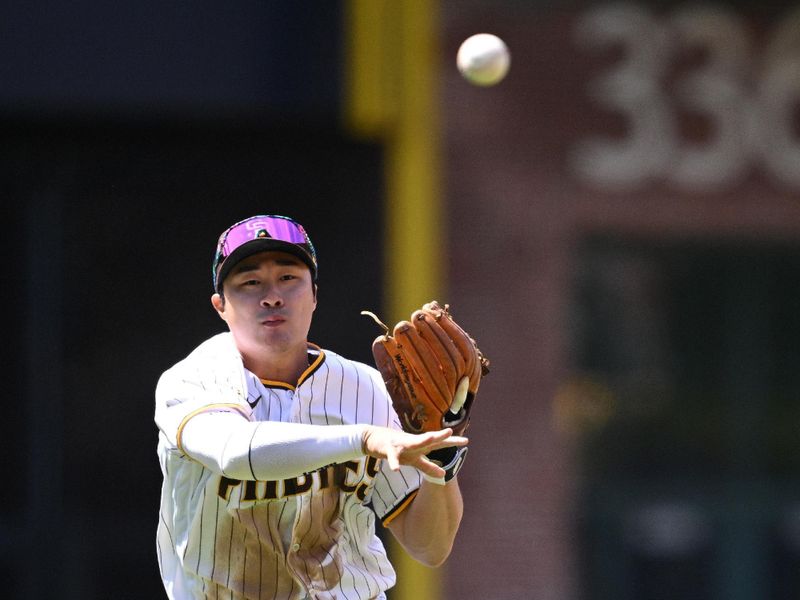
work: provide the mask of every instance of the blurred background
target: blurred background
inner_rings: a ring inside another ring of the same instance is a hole
[[[394,321],[434,296],[447,303],[493,361],[469,427],[472,451],[460,479],[467,509],[453,554],[441,570],[417,568],[388,540],[401,579],[391,599],[626,600],[790,600],[800,588],[800,14],[794,2],[589,2],[513,0],[377,0],[100,3],[101,1],[6,3],[0,21],[0,185],[7,243],[3,361],[5,407],[0,429],[0,570],[5,598],[164,598],[154,553],[159,489],[153,391],[159,374],[224,325],[210,309],[210,264],[217,236],[230,223],[256,213],[291,214],[308,228],[320,257],[320,301],[310,339],[366,363],[376,327],[358,313],[369,308]],[[495,88],[474,88],[458,75],[454,58],[461,41],[479,31],[502,36],[512,51],[511,73]]]

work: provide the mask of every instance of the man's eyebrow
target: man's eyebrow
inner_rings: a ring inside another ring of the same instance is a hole
[[[241,263],[233,269],[232,274],[236,274],[248,272],[258,270],[258,265],[254,264]]]
[[[247,272],[259,270],[259,263],[243,261],[234,267],[232,274],[246,273]],[[303,264],[300,259],[292,257],[287,257],[285,258],[280,258],[272,259],[274,263],[280,266],[300,266]]]
[[[298,258],[292,257],[291,258],[287,257],[288,258],[282,258],[274,259],[274,262],[279,265],[282,266],[303,265],[302,261]]]

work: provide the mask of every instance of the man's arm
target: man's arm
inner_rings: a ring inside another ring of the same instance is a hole
[[[249,421],[239,413],[216,411],[200,413],[186,420],[177,433],[177,447],[186,454],[213,471],[234,479],[245,480],[271,480],[287,478],[310,472],[328,464],[356,459],[363,455],[362,439],[365,425],[345,425],[329,426],[267,421]]]
[[[446,560],[450,553],[463,513],[463,503],[457,479],[453,478],[446,483],[440,484],[424,480],[411,504],[390,521],[387,526],[400,543],[413,558],[428,566],[439,566]],[[429,478],[443,478],[445,470],[428,459],[427,454],[439,449],[455,446],[464,447],[468,441],[465,437],[452,435],[452,429],[414,435],[400,431],[387,430],[383,428],[369,427],[365,431],[364,448],[367,453],[380,458],[386,458],[391,469],[396,470],[400,464],[413,465]]]
[[[334,462],[342,462],[365,455],[387,460],[391,469],[398,470],[401,464],[413,466],[432,477],[442,477],[445,471],[425,456],[430,452],[443,447],[467,445],[467,438],[452,436],[452,429],[415,435],[383,427],[368,425],[315,425],[267,421],[251,422],[238,413],[219,411],[199,413],[186,419],[177,434],[177,445],[181,450],[213,471],[235,479],[272,480],[299,475]]]
[[[463,503],[457,479],[453,479],[444,485],[423,481],[418,493],[409,506],[392,520],[387,526],[398,541],[413,558],[429,567],[438,567],[446,560],[450,553],[463,513]]]

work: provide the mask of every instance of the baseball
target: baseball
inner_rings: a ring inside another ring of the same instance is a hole
[[[510,66],[510,53],[504,41],[495,35],[486,33],[480,33],[467,38],[461,45],[457,54],[457,67],[466,80],[476,85],[485,87],[492,86],[500,82],[506,75]]]

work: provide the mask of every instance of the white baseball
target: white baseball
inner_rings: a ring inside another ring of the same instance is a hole
[[[492,34],[480,33],[467,38],[460,46],[457,56],[457,67],[466,80],[476,85],[489,87],[498,83],[506,76],[510,66],[510,54],[508,48],[502,39]]]

